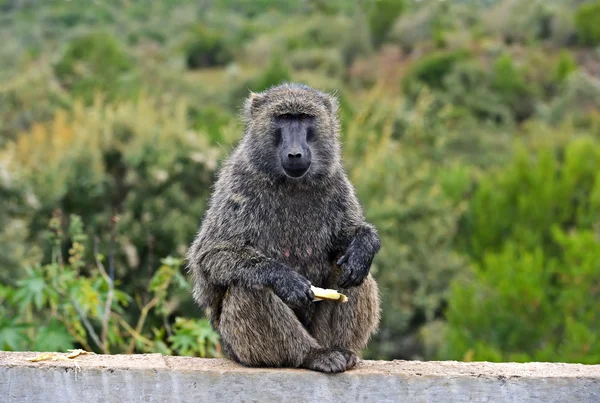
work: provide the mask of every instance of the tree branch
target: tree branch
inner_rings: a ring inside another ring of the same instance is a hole
[[[158,304],[160,300],[158,297],[155,297],[143,307],[135,329],[136,333],[141,334],[142,329],[146,319],[149,312],[154,306]],[[128,347],[127,354],[132,354],[135,346],[135,340],[132,340]]]
[[[93,327],[85,314],[81,309],[76,301],[72,298],[70,298],[71,301],[76,310],[86,329],[96,345],[104,352],[104,348],[102,343]]]
[[[110,353],[107,341],[107,337],[109,320],[111,312],[112,303],[114,292],[114,278],[107,274],[105,269],[103,265],[98,256],[98,240],[97,236],[94,240],[94,255],[97,266],[106,282],[108,283],[109,288],[107,298],[105,303],[103,319],[102,320],[102,325],[101,340],[104,354],[108,354]],[[113,273],[115,269],[110,269],[111,273]],[[111,256],[113,251],[111,247]],[[111,263],[112,265],[112,258]]]

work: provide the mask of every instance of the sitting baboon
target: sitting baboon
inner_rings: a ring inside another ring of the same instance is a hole
[[[333,96],[300,84],[283,84],[259,93],[251,93],[244,106],[245,131],[242,139],[221,168],[201,228],[187,254],[188,265],[194,280],[194,299],[209,312],[212,325],[220,334],[225,355],[246,366],[285,367],[301,367],[324,372],[341,372],[356,366],[361,351],[378,326],[380,315],[379,293],[376,283],[369,272],[372,261],[381,246],[375,227],[366,222],[356,194],[343,169],[339,136],[338,101]],[[347,295],[348,302],[314,301],[311,285],[323,288],[334,288]]]

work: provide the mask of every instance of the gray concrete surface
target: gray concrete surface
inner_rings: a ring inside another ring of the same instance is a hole
[[[73,361],[45,361],[33,363],[26,360],[39,354],[31,352],[16,353],[0,352],[0,402],[5,403],[129,402],[317,402],[321,403],[338,402],[551,402],[600,402],[600,365],[533,363],[524,364],[506,363],[417,362],[409,361],[362,361],[356,369],[341,374],[329,375],[294,369],[249,369],[224,360],[181,357],[167,357],[159,354],[137,355],[84,355]]]

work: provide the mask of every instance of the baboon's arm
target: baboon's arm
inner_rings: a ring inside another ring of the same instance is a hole
[[[188,259],[196,280],[200,285],[197,291],[199,295],[215,287],[226,288],[231,285],[240,285],[246,287],[254,287],[269,286],[287,304],[293,307],[309,304],[314,297],[309,281],[290,267],[274,259],[268,257],[252,247],[251,239],[256,239],[255,231],[252,227],[252,221],[242,214],[237,214],[229,208],[227,203],[221,203],[219,207],[209,211],[200,231],[190,249]]]
[[[197,252],[194,261],[196,268],[202,272],[210,283],[219,286],[227,286],[233,283],[249,287],[265,285],[272,285],[280,277],[286,275],[287,267],[272,259],[268,258],[252,248],[238,245],[234,242],[216,242],[200,248]]]
[[[342,225],[340,233],[336,242],[338,246],[338,253],[343,253],[343,255],[336,263],[342,266],[344,270],[337,283],[343,288],[347,288],[360,285],[369,273],[371,264],[381,245],[379,236],[374,226],[367,222],[364,215],[358,199],[353,188],[348,181],[346,184],[344,198],[340,204],[342,207]]]

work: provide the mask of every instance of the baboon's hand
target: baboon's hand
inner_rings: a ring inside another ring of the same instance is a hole
[[[337,264],[343,268],[343,272],[338,281],[338,285],[342,288],[347,288],[359,286],[363,283],[369,272],[373,257],[371,253],[358,242],[355,239],[350,245],[344,256],[338,260]]]
[[[286,304],[292,308],[298,308],[310,304],[314,298],[314,294],[311,288],[311,283],[307,278],[288,268],[287,270],[282,271],[281,275],[277,276],[273,284],[273,290]]]

